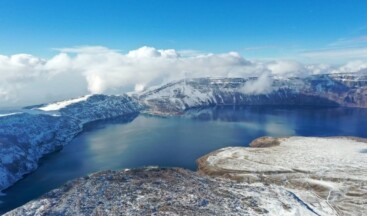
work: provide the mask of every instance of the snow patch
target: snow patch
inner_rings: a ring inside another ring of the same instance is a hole
[[[66,107],[72,104],[77,103],[82,101],[86,101],[91,95],[87,95],[79,98],[68,100],[58,102],[46,105],[46,106],[38,108],[37,109],[45,111],[56,111]]]
[[[23,112],[16,112],[12,113],[0,114],[0,117],[4,117],[14,115],[20,114]]]

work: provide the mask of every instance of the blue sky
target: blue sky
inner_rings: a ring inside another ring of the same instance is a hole
[[[87,45],[98,45],[120,50],[124,52],[146,45],[162,49],[172,48],[178,50],[194,50],[217,53],[222,52],[235,51],[248,58],[287,58],[307,61],[308,58],[321,50],[342,51],[346,49],[363,49],[367,47],[367,0],[310,0],[306,1],[296,0],[278,0],[218,1],[190,0],[174,1],[164,0],[126,1],[110,0],[104,1],[40,0],[36,1],[22,0],[0,0],[0,53],[4,55],[10,55],[18,53],[28,53],[44,57],[52,56],[56,51],[52,49]],[[340,56],[334,61],[344,61]]]

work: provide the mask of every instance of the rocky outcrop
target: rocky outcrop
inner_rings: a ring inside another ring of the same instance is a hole
[[[149,168],[142,169],[119,171],[106,171],[93,174],[89,176],[72,181],[63,186],[48,193],[36,200],[30,202],[6,214],[8,216],[25,215],[317,215],[314,211],[291,192],[277,186],[265,186],[261,184],[236,183],[232,181],[216,179],[199,175],[191,171],[177,168]]]
[[[198,159],[198,171],[203,174],[213,176],[231,179],[239,182],[256,183],[260,182],[267,185],[276,185],[281,186],[293,192],[312,208],[320,215],[363,215],[367,210],[367,141],[362,139],[341,137],[327,138],[298,137],[282,138],[271,138],[267,137],[255,140],[250,144],[251,148],[237,147],[231,147],[218,150]]]

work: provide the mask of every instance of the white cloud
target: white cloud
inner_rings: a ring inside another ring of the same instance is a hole
[[[354,61],[348,62],[348,63],[342,66],[335,71],[332,72],[336,73],[340,72],[343,73],[353,73],[362,71],[367,69],[367,62],[365,62],[360,60],[356,60]]]
[[[64,72],[71,69],[72,63],[72,59],[65,53],[61,53],[57,55],[56,55],[45,63],[44,68],[46,70],[52,73],[57,73]]]
[[[353,72],[367,67],[366,63],[362,61],[349,63],[342,67],[331,67],[327,65],[306,65],[293,61],[286,61],[282,60],[266,62],[262,61],[249,61],[236,52],[218,54],[195,52],[178,51],[171,49],[161,50],[146,46],[126,53],[100,46],[91,47],[81,47],[58,49],[59,53],[49,59],[44,59],[26,54],[20,54],[9,56],[0,55],[0,106],[7,106],[22,105],[45,102],[79,96],[90,93],[119,93],[135,90],[140,91],[153,85],[158,85],[169,81],[181,79],[185,77],[241,77],[260,76],[259,80],[246,86],[245,91],[257,93],[267,91],[271,82],[271,76],[279,76],[284,77],[323,73],[332,71]]]
[[[301,53],[301,56],[314,59],[328,60],[332,59],[333,60],[357,59],[366,58],[367,56],[367,47],[358,47],[354,48],[347,48],[331,49],[325,50],[313,51],[305,52]]]
[[[329,46],[334,47],[345,47],[349,46],[362,45],[366,43],[367,43],[367,35],[365,35],[361,36],[352,38],[341,38],[334,42],[329,44]]]
[[[243,88],[243,92],[247,94],[264,94],[268,93],[272,91],[272,83],[273,81],[271,77],[264,73],[264,74],[259,76],[258,79],[251,81],[246,82],[246,83]]]
[[[270,62],[272,63],[268,64],[268,68],[272,73],[274,75],[283,77],[284,76],[298,76],[306,74],[306,68],[301,64],[297,62],[293,61],[289,61],[279,60],[281,61]]]
[[[151,58],[158,57],[175,58],[179,57],[179,54],[173,49],[162,50],[158,50],[152,47],[143,46],[141,48],[134,50],[128,52],[127,57],[134,58]]]
[[[136,84],[134,88],[134,91],[139,92],[143,91],[145,88],[146,87],[142,84]]]
[[[54,50],[58,51],[62,53],[93,53],[97,54],[113,52],[119,52],[119,50],[110,49],[102,46],[80,46],[78,47],[60,48],[55,48]]]

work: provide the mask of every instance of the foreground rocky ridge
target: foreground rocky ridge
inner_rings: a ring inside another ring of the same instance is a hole
[[[245,182],[250,183],[259,182],[269,185],[276,185],[281,186],[293,192],[312,208],[320,215],[363,215],[367,210],[367,140],[352,138],[322,138],[302,137],[276,138],[266,137],[257,139],[250,144],[251,148],[237,147],[231,147],[218,150],[198,159],[198,171],[203,174],[235,180],[239,182]]]
[[[261,184],[236,183],[232,181],[216,179],[199,175],[194,172],[177,168],[164,169],[160,168],[151,168],[122,171],[107,171],[96,173],[84,178],[80,178],[70,182],[58,189],[52,191],[35,200],[28,203],[6,214],[7,216],[18,215],[316,215],[316,213],[291,192],[276,186],[265,186]]]

